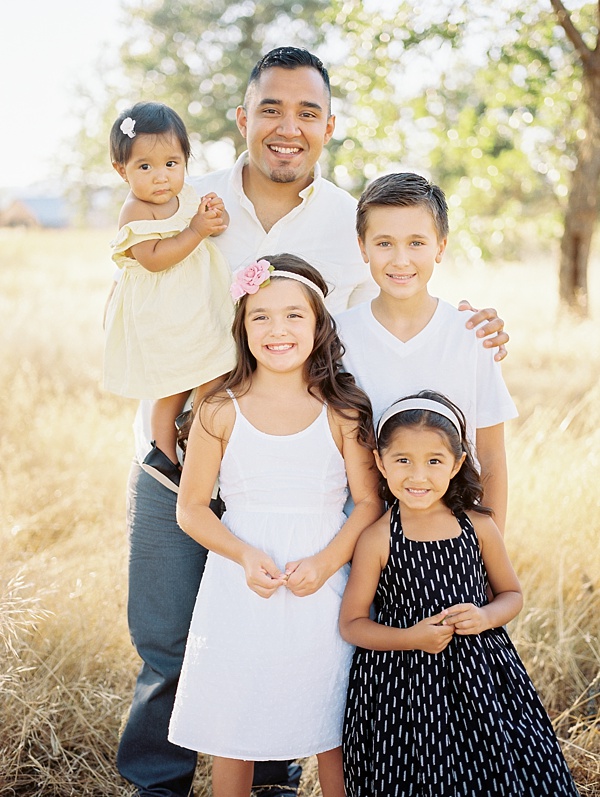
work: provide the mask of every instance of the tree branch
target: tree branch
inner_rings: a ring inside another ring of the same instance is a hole
[[[557,16],[559,24],[563,27],[568,38],[574,46],[583,63],[584,67],[592,67],[593,63],[593,52],[585,43],[578,29],[574,26],[569,13],[561,0],[549,0]],[[599,1],[599,14],[600,12],[600,0]]]

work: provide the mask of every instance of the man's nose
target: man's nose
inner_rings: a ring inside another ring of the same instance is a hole
[[[297,121],[294,114],[288,113],[289,114],[284,114],[280,120],[278,127],[278,131],[283,135],[290,137],[299,136],[300,132]]]

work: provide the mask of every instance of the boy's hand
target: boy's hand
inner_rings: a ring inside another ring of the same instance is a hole
[[[485,321],[489,322],[476,331],[477,337],[486,338],[482,344],[487,348],[498,347],[498,351],[493,358],[497,361],[500,361],[506,357],[507,351],[504,344],[508,342],[509,336],[504,330],[504,321],[498,317],[497,312],[494,308],[487,308],[478,311],[466,300],[460,300],[458,307],[459,311],[468,310],[476,313],[466,323],[467,328],[472,329]],[[487,337],[493,335],[495,337]]]
[[[486,621],[485,613],[481,608],[469,603],[457,604],[448,608],[448,613],[443,624],[454,628],[455,633],[459,635],[472,635],[479,634],[483,631],[488,630],[490,626]]]
[[[427,618],[414,625],[411,630],[414,636],[413,648],[421,650],[431,654],[437,654],[443,651],[447,647],[451,640],[454,633],[454,625],[445,625],[445,621],[448,614],[448,610],[444,610],[438,614]]]

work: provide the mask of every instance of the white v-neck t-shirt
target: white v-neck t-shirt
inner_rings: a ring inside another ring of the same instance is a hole
[[[468,437],[474,449],[476,429],[496,425],[517,416],[517,411],[504,382],[499,363],[494,360],[495,349],[485,349],[474,331],[465,328],[470,313],[458,310],[443,300],[438,300],[438,305],[430,321],[417,335],[403,343],[374,318],[370,302],[363,303],[340,314],[336,318],[341,339],[346,349],[343,360],[345,370],[353,374],[358,384],[368,395],[372,402],[375,424],[385,409],[402,397],[427,389],[436,391],[446,396],[462,410],[466,417]]]

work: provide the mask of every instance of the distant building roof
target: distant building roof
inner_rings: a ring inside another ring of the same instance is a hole
[[[69,226],[71,219],[70,208],[64,197],[36,196],[34,197],[21,197],[13,200],[0,211],[0,226],[37,226],[51,228],[61,228]]]

